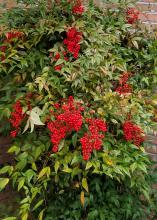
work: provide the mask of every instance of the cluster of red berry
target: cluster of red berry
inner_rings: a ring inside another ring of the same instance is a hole
[[[128,141],[132,141],[136,146],[140,146],[144,141],[145,137],[144,139],[144,134],[140,127],[137,126],[137,125],[130,121],[126,121],[123,125],[123,130],[125,139]]]
[[[82,1],[81,0],[77,0],[75,5],[72,7],[72,11],[74,14],[78,14],[82,15],[82,14],[84,11],[84,6],[82,5]]]
[[[7,32],[5,36],[6,36],[6,38],[3,42],[3,44],[9,44],[7,43],[11,44],[12,43],[14,39],[20,39],[24,34],[21,32],[15,31],[11,31],[13,32]],[[0,45],[0,50],[2,53],[6,53],[5,52],[7,48],[7,46],[5,45],[1,46]],[[5,54],[1,55],[1,59],[2,61],[5,60],[5,55],[3,55]]]
[[[13,40],[14,39],[21,39],[19,38],[23,37],[24,34],[21,32],[15,31],[11,31],[13,32],[8,32],[6,33],[6,37],[7,41],[11,43]]]
[[[75,27],[72,28],[70,28],[66,34],[67,36],[67,38],[63,40],[64,45],[66,45],[68,52],[73,55],[73,58],[77,59],[78,57],[78,56],[80,49],[80,42],[82,34],[80,31],[79,33]]]
[[[10,135],[12,136],[10,137],[16,137],[20,126],[22,122],[23,118],[24,120],[25,115],[23,113],[22,107],[20,101],[17,101],[14,106],[13,105],[14,110],[11,114],[11,118],[9,120],[11,124],[14,129],[15,130],[11,131]]]
[[[116,89],[116,93],[117,92],[120,94],[124,94],[133,92],[132,91],[132,86],[126,82],[128,81],[128,80],[131,75],[130,73],[126,72],[124,72],[120,78],[119,81],[119,85]]]
[[[140,12],[135,8],[129,8],[127,11],[127,17],[126,18],[128,23],[131,24],[135,23],[138,19],[139,17]]]
[[[64,51],[62,54],[58,53],[55,55],[53,59],[51,58],[51,61],[54,62],[55,62],[61,58],[61,56],[63,56],[65,61],[68,61],[69,59],[67,55],[67,52]],[[54,67],[55,71],[60,71],[62,68],[63,64],[61,65],[62,64],[58,65],[57,65]],[[52,58],[52,53],[50,53],[50,58],[51,56]]]
[[[80,103],[76,102],[72,96],[70,96],[69,99],[64,101],[65,102],[62,106],[58,103],[57,102],[54,106],[60,114],[56,113],[58,114],[52,112],[53,116],[54,114],[55,119],[54,121],[50,121],[47,126],[51,133],[50,135],[51,137],[51,142],[53,143],[53,147],[52,150],[57,153],[59,145],[61,141],[61,140],[65,138],[67,134],[69,134],[73,131],[78,131],[81,129],[82,125],[83,118],[81,113],[84,110]]]
[[[56,62],[57,60],[61,58],[61,56],[65,58],[64,59],[65,61],[69,61],[69,57],[71,53],[73,57],[73,58],[77,59],[79,55],[80,48],[80,44],[79,44],[80,42],[82,33],[77,31],[76,28],[72,27],[74,28],[70,28],[66,34],[67,36],[67,38],[63,40],[64,46],[65,44],[67,48],[67,52],[65,51],[61,53],[57,53],[52,60],[52,58],[51,59],[52,62]],[[54,71],[60,71],[62,68],[63,64],[59,64],[61,65],[55,65],[54,69],[56,70]],[[52,54],[53,53],[50,53],[50,57],[52,57]]]
[[[107,131],[107,126],[105,122],[103,120],[99,119],[87,119],[86,121],[89,125],[88,127],[89,129],[80,140],[80,141],[82,145],[82,149],[83,159],[85,160],[89,160],[90,157],[93,150],[100,150],[102,146],[102,139],[104,138],[104,134],[101,133]]]

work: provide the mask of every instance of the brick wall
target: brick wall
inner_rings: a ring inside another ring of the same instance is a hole
[[[137,4],[136,5],[137,9],[141,12],[140,15],[140,19],[143,25],[149,29],[147,30],[154,31],[152,30],[157,29],[157,0],[138,0]],[[103,0],[94,0],[95,4],[99,6],[100,7],[116,7],[116,5],[106,5],[104,6]]]
[[[139,0],[139,3],[138,1],[137,6],[142,13],[140,16],[140,18],[142,22],[145,26],[151,30],[157,29],[157,0]]]

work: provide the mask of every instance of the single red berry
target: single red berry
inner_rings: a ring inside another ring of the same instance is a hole
[[[58,65],[53,68],[57,71],[60,71],[62,68],[62,66],[60,65]]]

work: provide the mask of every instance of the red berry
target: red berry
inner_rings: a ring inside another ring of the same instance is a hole
[[[25,116],[23,113],[22,107],[20,101],[17,101],[14,106],[13,105],[14,110],[11,114],[11,116],[9,120],[13,128],[15,128],[15,130],[10,133],[11,137],[15,137],[17,134],[17,132]]]
[[[62,66],[60,65],[58,65],[53,68],[57,71],[60,71],[62,68]]]
[[[143,132],[140,127],[137,126],[137,125],[130,121],[126,121],[123,125],[123,130],[125,139],[128,141],[132,141],[136,146],[140,146],[143,142],[144,140],[144,136]]]
[[[82,33],[79,32],[75,29],[77,28],[70,28],[67,33],[67,38],[63,41],[66,46],[69,53],[72,54],[75,59],[79,58],[78,57],[78,54],[80,50],[80,46],[79,41],[80,43]],[[67,59],[66,54],[64,54],[64,59],[68,61],[68,57]]]
[[[55,60],[61,59],[60,58],[60,54],[58,52],[55,56]]]
[[[11,137],[14,138],[17,136],[17,130],[13,130],[15,131],[11,131],[10,134]]]

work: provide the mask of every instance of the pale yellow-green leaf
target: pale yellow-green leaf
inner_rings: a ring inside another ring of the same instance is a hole
[[[50,174],[50,167],[44,167],[40,172],[38,176],[38,179],[42,178],[43,176],[47,175],[48,178]]]
[[[4,189],[5,187],[9,182],[9,178],[0,178],[0,191]]]
[[[32,165],[32,169],[36,171],[37,171],[37,168],[35,162],[33,162]]]
[[[72,169],[68,167],[64,167],[63,172],[70,173],[72,172]]]
[[[113,165],[113,161],[109,158],[106,158],[105,161],[107,165],[112,166]]]
[[[57,173],[60,165],[60,162],[58,161],[56,161],[54,167],[56,173]]]
[[[139,47],[137,41],[133,40],[132,42],[134,46],[134,47],[138,49]]]
[[[91,162],[89,160],[86,165],[86,168],[84,169],[88,170],[89,169],[93,166]]]
[[[34,206],[33,211],[35,210],[43,204],[44,200],[42,199]]]
[[[145,151],[144,147],[140,147],[139,149],[144,153],[145,153]]]
[[[88,179],[84,178],[82,180],[82,187],[88,192],[89,191],[88,186],[87,180]]]
[[[13,167],[11,166],[4,166],[4,167],[0,169],[0,174],[9,173],[9,174],[12,173],[13,169]]]
[[[21,179],[19,181],[18,187],[18,191],[23,187],[25,180],[24,176],[23,178],[22,176]]]
[[[18,218],[14,217],[8,217],[6,218],[2,219],[4,220],[16,220]]]
[[[98,108],[97,112],[98,112],[99,115],[104,116],[105,114],[104,110],[102,108]]]
[[[45,209],[44,209],[39,213],[38,218],[38,220],[43,220],[43,217]]]
[[[28,218],[28,213],[25,213],[22,217],[22,219],[20,220],[27,220]]]
[[[8,153],[13,153],[18,154],[20,150],[20,148],[14,145],[10,147],[8,151]]]

